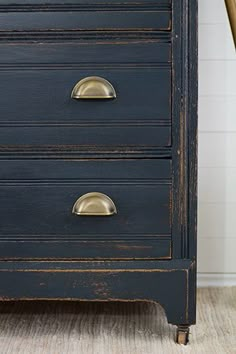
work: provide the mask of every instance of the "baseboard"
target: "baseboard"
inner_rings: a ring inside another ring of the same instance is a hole
[[[204,287],[219,287],[236,286],[236,273],[231,273],[227,274],[223,273],[198,273],[197,276],[197,285],[199,288]]]

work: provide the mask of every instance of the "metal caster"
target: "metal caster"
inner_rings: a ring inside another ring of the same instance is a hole
[[[187,344],[189,341],[189,327],[187,326],[178,326],[177,331],[176,341],[178,344],[187,345]]]

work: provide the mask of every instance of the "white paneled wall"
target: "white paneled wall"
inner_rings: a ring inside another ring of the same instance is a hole
[[[225,279],[229,279],[229,283],[236,283],[236,54],[225,7],[224,0],[199,0],[199,134],[199,211],[198,224],[198,268],[200,285],[225,285]]]

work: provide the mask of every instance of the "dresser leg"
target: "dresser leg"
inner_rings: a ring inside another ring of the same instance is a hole
[[[177,332],[176,341],[178,344],[187,345],[187,344],[189,341],[189,326],[187,325],[179,325],[177,328]]]

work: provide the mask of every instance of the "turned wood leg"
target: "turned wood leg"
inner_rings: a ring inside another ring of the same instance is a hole
[[[189,341],[189,326],[187,325],[180,325],[177,327],[177,331],[176,342],[179,344],[186,345]]]

